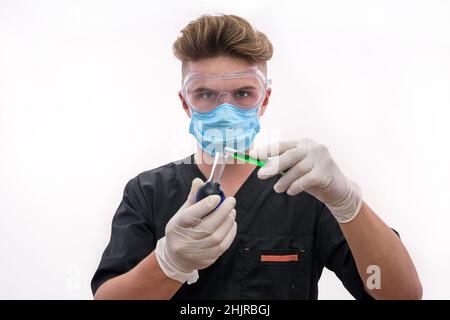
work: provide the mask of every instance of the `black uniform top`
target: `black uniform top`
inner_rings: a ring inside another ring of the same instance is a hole
[[[258,179],[256,168],[236,194],[236,220],[238,228],[236,238],[228,250],[211,266],[199,272],[199,280],[190,286],[185,283],[172,298],[177,299],[318,299],[318,282],[324,266],[333,271],[339,278],[350,293],[357,299],[369,298],[365,292],[349,247],[336,221],[326,206],[308,193],[303,192],[295,196],[274,192],[273,185],[279,177],[275,176],[267,180]],[[152,170],[144,172],[128,182],[125,188],[123,198],[112,221],[112,231],[110,241],[104,252],[91,284],[93,293],[107,280],[130,270],[154,250],[157,240],[163,237],[166,224],[186,200],[193,179],[199,177],[206,180],[191,156],[181,162],[168,164]]]

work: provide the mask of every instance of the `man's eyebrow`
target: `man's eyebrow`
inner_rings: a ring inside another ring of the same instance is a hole
[[[243,90],[256,89],[256,88],[255,86],[247,85],[249,86],[238,87],[240,88],[236,89],[237,90]]]
[[[217,91],[215,90],[210,88],[202,87],[198,87],[193,90],[193,92],[198,93],[198,92],[211,91]],[[254,90],[257,88],[254,86],[248,85],[246,86],[236,88],[238,89],[233,89],[234,91],[245,90]]]
[[[194,90],[192,91],[196,92],[211,91],[216,91],[214,90],[209,88],[203,87],[199,87]]]

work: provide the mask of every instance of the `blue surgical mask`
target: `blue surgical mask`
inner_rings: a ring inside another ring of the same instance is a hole
[[[214,109],[206,113],[202,113],[192,110],[192,116],[189,131],[195,138],[203,150],[214,157],[216,151],[223,152],[223,148],[227,146],[242,152],[248,149],[253,142],[257,133],[259,132],[260,128],[258,113],[259,107],[255,107],[251,109],[242,109],[227,103],[218,106]]]

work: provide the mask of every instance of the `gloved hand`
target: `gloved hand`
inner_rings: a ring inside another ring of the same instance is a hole
[[[258,172],[259,178],[265,179],[273,176],[282,171],[289,169],[277,182],[274,186],[275,192],[286,192],[290,195],[295,195],[303,191],[306,191],[324,203],[330,210],[339,223],[345,223],[351,221],[358,213],[362,203],[361,191],[358,185],[344,176],[332,158],[327,148],[309,139],[305,139],[297,141],[289,141],[251,151],[249,156],[263,160],[269,157],[273,157]]]
[[[191,191],[186,202],[168,222],[165,229],[165,236],[157,242],[155,252],[158,263],[163,271],[168,277],[183,283],[186,281],[190,284],[196,282],[198,278],[198,271],[211,265],[227,250],[235,238],[237,227],[235,220],[236,212],[234,208],[236,202],[234,197],[227,197],[222,204],[214,210],[221,200],[219,195],[208,196],[195,204],[196,191],[204,184],[201,179],[196,178],[192,183]]]

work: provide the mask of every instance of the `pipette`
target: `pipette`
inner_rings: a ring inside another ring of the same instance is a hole
[[[224,170],[226,162],[227,157],[226,153],[216,152],[215,155],[211,173],[209,178],[201,188],[197,191],[196,196],[196,202],[197,202],[211,195],[218,195],[222,198],[216,208],[224,201],[225,197],[224,193],[220,184],[221,180]]]

